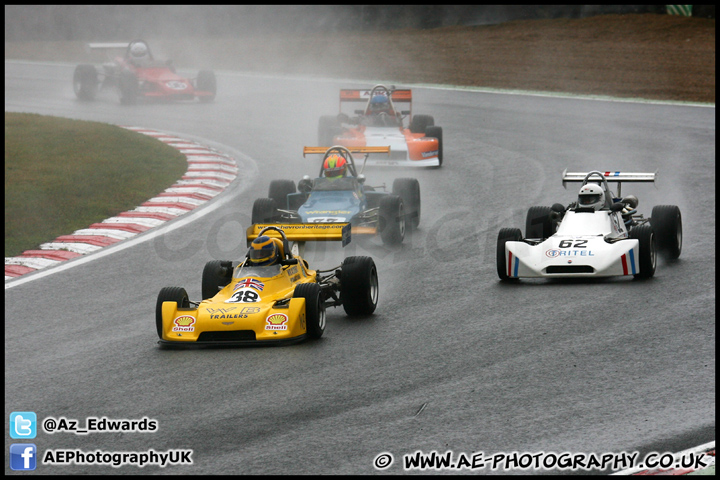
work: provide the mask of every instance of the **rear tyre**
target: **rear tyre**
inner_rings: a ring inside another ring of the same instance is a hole
[[[552,231],[553,225],[551,216],[552,210],[550,207],[542,206],[533,206],[528,211],[526,218],[526,234],[525,238],[540,239],[545,239],[550,237],[554,232]]]
[[[405,234],[405,217],[403,201],[400,196],[392,194],[381,197],[379,204],[379,229],[382,241],[387,245],[395,245],[399,244],[403,241]]]
[[[168,301],[177,303],[178,308],[190,308],[189,299],[186,290],[181,287],[163,287],[158,296],[156,306],[156,328],[159,339],[162,339],[163,322],[162,319],[162,306],[164,302]]]
[[[206,103],[212,102],[215,99],[217,87],[216,77],[213,71],[203,70],[198,73],[195,88],[200,91],[209,92],[213,95],[209,96],[200,96],[199,99],[201,102]]]
[[[350,316],[369,315],[375,311],[379,296],[379,285],[376,266],[372,258],[365,256],[353,256],[345,258],[342,264],[341,277],[341,285],[340,298],[346,314]]]
[[[507,241],[522,241],[522,235],[520,229],[516,228],[502,228],[498,235],[496,255],[497,272],[500,279],[504,281],[513,280],[517,280],[517,278],[511,278],[509,274],[509,267],[507,260],[505,245]]]
[[[655,272],[657,260],[656,237],[652,226],[646,224],[637,226],[631,229],[630,234],[630,238],[639,239],[639,264],[640,272],[634,275],[635,278],[644,279],[651,278]]]
[[[442,127],[436,126],[428,126],[425,131],[425,136],[439,139],[438,140],[438,154],[439,166],[442,166],[443,162],[443,138]]]
[[[416,229],[420,223],[421,207],[420,186],[418,180],[414,178],[399,178],[394,180],[392,188],[392,193],[402,198],[405,210],[406,226],[409,230]]]
[[[288,208],[288,200],[287,196],[290,194],[296,193],[296,187],[294,181],[290,180],[274,180],[270,183],[268,196],[274,200],[277,208],[286,209]]]
[[[229,261],[223,261],[213,260],[206,263],[202,275],[202,286],[201,291],[203,300],[214,297],[222,288],[229,284],[232,278],[232,263]]]
[[[659,250],[663,252],[669,259],[676,259],[680,256],[682,248],[682,219],[679,207],[672,205],[661,205],[653,207],[650,222],[656,235],[656,239]]]
[[[78,99],[85,101],[91,101],[95,99],[98,89],[99,81],[97,71],[93,65],[81,64],[76,67],[73,77],[73,85],[74,91]]]
[[[315,283],[297,284],[293,294],[293,298],[305,298],[306,327],[308,337],[315,339],[320,338],[324,333],[326,322],[326,310],[321,297],[321,289],[319,285]]]
[[[252,210],[251,221],[252,225],[258,224],[273,223],[277,216],[277,210],[275,201],[271,198],[260,198],[255,200]]]

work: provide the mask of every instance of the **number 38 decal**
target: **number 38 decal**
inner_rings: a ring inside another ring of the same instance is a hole
[[[574,240],[575,243],[573,245],[573,240],[561,240],[559,243],[558,248],[587,248],[586,245],[588,241],[589,240]]]
[[[251,288],[242,288],[233,293],[233,295],[224,303],[255,303],[261,300],[259,295],[257,291]]]

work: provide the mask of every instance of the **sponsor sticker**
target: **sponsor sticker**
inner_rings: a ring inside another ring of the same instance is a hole
[[[188,87],[187,86],[184,82],[176,81],[169,81],[165,83],[167,87],[174,90],[184,90]]]
[[[174,325],[171,332],[194,332],[194,326],[197,320],[193,317],[188,315],[184,315],[178,317],[173,320]]]
[[[287,315],[280,313],[274,313],[266,318],[266,323],[265,330],[278,331],[284,331],[288,330],[288,324],[287,326],[288,319]]]

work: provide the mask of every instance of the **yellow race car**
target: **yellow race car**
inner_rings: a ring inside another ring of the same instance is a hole
[[[312,270],[299,253],[305,241],[342,240],[344,247],[350,240],[350,224],[332,224],[252,225],[247,232],[248,243],[261,235],[279,239],[282,243],[280,263],[268,266],[253,266],[247,257],[241,262],[220,261],[214,260],[206,263],[202,276],[202,302],[191,302],[185,289],[181,287],[164,287],[159,293],[156,306],[156,326],[160,346],[238,345],[285,344],[323,336],[326,324],[326,308],[342,305],[347,315],[360,316],[372,314],[376,309],[379,291],[376,265],[371,257],[357,256],[345,258],[341,265],[327,270]]]

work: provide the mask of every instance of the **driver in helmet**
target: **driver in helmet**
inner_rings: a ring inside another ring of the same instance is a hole
[[[149,65],[153,59],[148,46],[144,41],[135,41],[130,44],[128,49],[127,56],[128,61],[135,66],[141,67]]]
[[[368,113],[370,115],[379,115],[383,113],[390,115],[394,115],[389,100],[387,96],[383,94],[375,94],[371,99],[369,104]]]
[[[601,209],[605,206],[605,194],[602,188],[596,184],[585,184],[580,190],[578,196],[578,207],[583,208],[591,208],[597,211]]]
[[[323,164],[323,173],[326,178],[333,180],[345,177],[347,173],[348,163],[345,157],[337,154],[330,154],[325,160]]]
[[[281,240],[263,235],[254,239],[250,246],[247,254],[248,262],[248,266],[268,266],[280,263],[282,259],[282,244]]]

